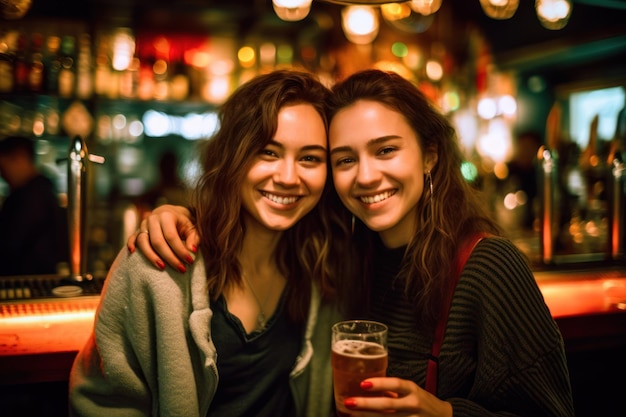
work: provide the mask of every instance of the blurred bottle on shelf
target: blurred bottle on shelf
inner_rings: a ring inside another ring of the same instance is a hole
[[[177,101],[182,101],[186,100],[189,96],[190,90],[190,80],[186,70],[186,67],[182,61],[178,61],[174,63],[173,68],[172,74],[170,82],[170,99]]]
[[[137,95],[140,100],[149,100],[153,99],[154,95],[155,87],[155,82],[153,69],[153,65],[154,61],[147,58],[140,58],[140,62],[138,80],[138,86]]]
[[[46,105],[44,111],[44,119],[45,133],[49,135],[58,135],[60,131],[60,116],[59,112],[58,99],[55,97],[50,97],[49,101]]]
[[[43,59],[43,48],[44,36],[40,33],[35,32],[32,36],[31,43],[31,51],[28,66],[28,85],[30,92],[39,93],[43,92],[44,84],[44,77],[45,69]]]
[[[9,93],[14,91],[14,67],[18,32],[9,30],[5,32],[0,32],[0,93]]]
[[[77,79],[76,80],[76,96],[80,99],[89,99],[93,94],[93,71],[91,45],[91,38],[89,34],[84,33],[79,36],[79,45],[76,66]]]
[[[51,35],[47,37],[43,63],[45,71],[44,76],[44,89],[47,94],[55,95],[58,93],[59,75],[61,68],[61,62],[59,54],[61,42],[61,38],[56,35]]]
[[[139,81],[140,60],[136,57],[131,60],[131,62],[127,69],[122,72],[119,77],[119,96],[126,98],[137,98],[137,93]]]
[[[26,34],[22,32],[20,32],[17,39],[17,45],[15,53],[15,57],[13,66],[14,78],[14,92],[27,92],[29,89],[28,85],[29,65],[27,54],[28,46],[28,38]]]
[[[94,91],[97,96],[104,97],[110,97],[112,88],[112,66],[110,52],[110,38],[106,35],[102,34],[97,42],[94,75]]]
[[[61,98],[70,98],[74,97],[76,89],[76,74],[75,51],[75,46],[76,40],[74,36],[70,35],[65,35],[62,37],[60,50],[61,54],[61,66],[58,79],[58,93]]]
[[[170,94],[169,90],[168,61],[162,58],[155,60],[153,67],[155,85],[154,83],[154,93],[153,98],[157,100],[167,100]]]

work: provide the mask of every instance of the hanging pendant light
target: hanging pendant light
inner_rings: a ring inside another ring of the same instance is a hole
[[[566,26],[572,13],[572,5],[571,0],[536,0],[535,5],[537,16],[541,24],[546,28],[552,30],[559,30]]]
[[[342,27],[345,35],[348,40],[353,43],[363,45],[369,44],[375,39],[378,34],[379,28],[379,20],[377,12],[373,7],[367,6],[347,6],[342,9]]]
[[[515,13],[519,5],[519,0],[480,0],[481,7],[486,15],[491,18],[501,20],[508,19],[512,17]]]
[[[424,16],[430,15],[436,12],[440,9],[443,0],[412,0],[408,2],[410,8]]]
[[[312,0],[272,0],[273,7],[276,14],[281,20],[288,21],[299,21],[307,17],[311,9]]]
[[[384,4],[397,3],[403,3],[408,1],[406,0],[318,0],[323,2],[351,6],[379,6]]]

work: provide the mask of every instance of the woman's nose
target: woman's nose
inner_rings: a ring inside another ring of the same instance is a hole
[[[276,173],[274,177],[276,182],[285,185],[295,185],[299,183],[299,178],[296,161],[287,160],[283,160],[280,164],[277,165],[277,169]]]
[[[356,182],[361,185],[368,185],[373,183],[378,180],[380,172],[377,169],[375,164],[370,161],[366,158],[361,158],[358,164]]]

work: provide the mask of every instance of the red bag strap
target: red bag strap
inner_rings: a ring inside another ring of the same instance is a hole
[[[453,278],[450,283],[444,304],[444,313],[438,323],[435,332],[431,354],[429,358],[427,367],[425,389],[434,395],[437,395],[437,387],[438,365],[439,354],[443,340],[449,312],[450,306],[455,289],[466,262],[473,250],[480,240],[488,235],[481,232],[472,236],[466,240],[459,250],[456,260]]]

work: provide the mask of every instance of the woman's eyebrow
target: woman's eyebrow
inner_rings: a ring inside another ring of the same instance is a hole
[[[387,135],[380,137],[371,139],[367,141],[367,146],[375,145],[378,144],[383,143],[390,140],[397,139],[401,139],[401,136],[397,135]]]
[[[323,152],[327,152],[327,148],[325,146],[321,145],[306,145],[301,148],[302,150],[307,151],[313,151],[318,150]],[[269,144],[267,145],[272,145],[283,149],[286,147],[280,142],[278,142],[274,140],[270,140]]]
[[[321,150],[319,151],[327,152],[327,148],[325,146],[319,145],[307,145],[302,148],[303,150],[310,151]]]
[[[336,154],[334,153],[346,152],[350,151],[352,148],[349,146],[341,146],[339,147],[337,147],[332,149],[331,148],[330,155]]]
[[[398,135],[386,135],[381,137],[369,139],[366,143],[366,146],[370,146],[379,144],[395,139],[399,139],[402,137]],[[349,146],[342,146],[331,149],[330,154],[332,155],[339,152],[345,152],[349,151],[353,148]]]

